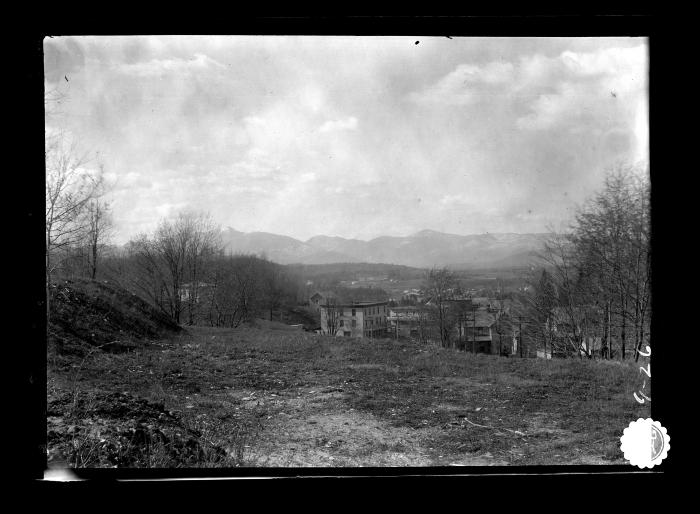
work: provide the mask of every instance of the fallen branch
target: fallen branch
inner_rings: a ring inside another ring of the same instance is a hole
[[[505,430],[514,433],[514,434],[523,436],[526,435],[522,432],[516,430],[512,430],[504,428],[498,428],[490,426],[482,425],[475,423],[466,418],[462,418],[469,423],[474,426],[485,428],[488,428],[496,430]]]

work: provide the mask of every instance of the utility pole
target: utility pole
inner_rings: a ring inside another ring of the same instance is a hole
[[[476,311],[477,310],[472,310],[472,353],[474,354],[476,353],[475,344],[476,333],[475,331]]]
[[[457,316],[457,323],[458,333],[457,342],[458,350],[461,350],[463,345],[462,326],[462,319],[461,314]]]
[[[518,316],[519,324],[519,336],[520,342],[519,340],[520,354],[521,359],[523,356],[523,344],[522,323],[522,316],[520,315]]]

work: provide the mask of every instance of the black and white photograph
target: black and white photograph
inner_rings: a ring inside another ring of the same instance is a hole
[[[43,38],[45,150],[46,461],[48,470],[219,468],[263,469],[444,468],[563,466],[635,466],[631,422],[651,418],[651,240],[649,116],[649,38],[633,36],[247,35],[68,35]],[[667,455],[667,430],[658,424],[639,430],[651,432],[651,467]]]

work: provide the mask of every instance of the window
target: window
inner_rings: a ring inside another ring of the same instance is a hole
[[[353,319],[352,322],[352,327],[356,327],[356,320]]]
[[[352,309],[352,316],[356,316],[356,309]]]
[[[339,323],[339,326],[342,327],[344,326],[344,320],[341,319]]]
[[[351,332],[349,331],[344,331],[344,336],[347,337],[351,336]]]

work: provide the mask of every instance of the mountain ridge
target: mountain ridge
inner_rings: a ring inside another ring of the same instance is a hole
[[[461,235],[444,233],[432,230],[422,230],[408,236],[380,236],[367,241],[336,236],[316,235],[304,241],[287,236],[266,232],[242,232],[227,226],[220,234],[225,249],[234,253],[262,254],[271,260],[283,264],[320,264],[368,262],[373,263],[396,264],[422,268],[435,266],[474,267],[494,266],[499,267],[513,267],[529,265],[549,233],[492,233]]]

